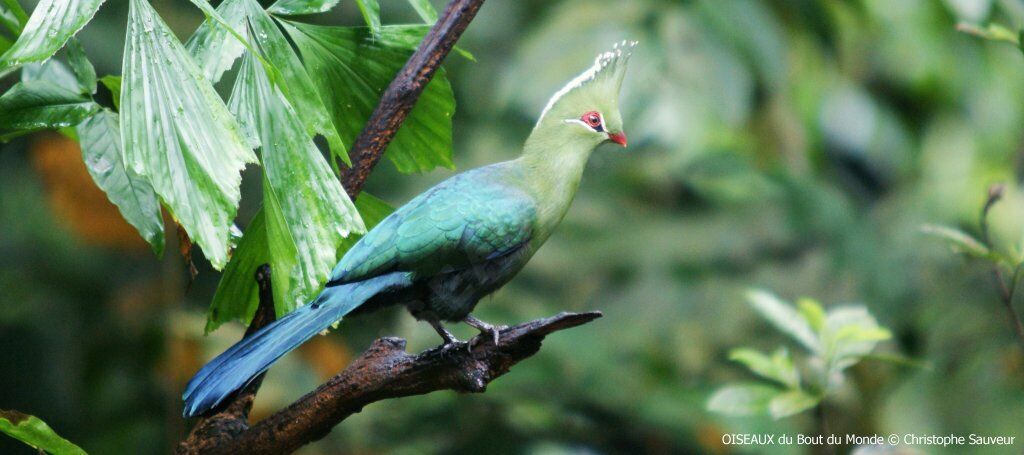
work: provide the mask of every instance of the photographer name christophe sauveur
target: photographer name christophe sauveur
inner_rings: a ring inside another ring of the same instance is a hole
[[[940,435],[907,434],[871,435],[843,434],[816,435],[789,434],[726,433],[722,435],[722,444],[728,445],[766,446],[771,445],[807,445],[811,446],[830,445],[877,446],[940,446],[944,447],[957,446],[1011,446],[1017,443],[1017,436],[997,435],[981,435],[977,434],[959,435],[952,434]]]

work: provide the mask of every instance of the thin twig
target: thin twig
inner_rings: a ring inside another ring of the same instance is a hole
[[[988,193],[986,201],[981,210],[979,217],[979,226],[981,231],[982,241],[985,245],[991,249],[992,245],[990,239],[988,221],[988,216],[991,209],[995,204],[1001,200],[1005,193],[1005,185],[1001,183],[992,184],[988,189]]]
[[[1023,263],[1019,263],[1014,266],[1011,281],[1007,284],[1002,268],[1001,261],[993,261],[993,275],[998,287],[1000,298],[1006,310],[1012,327],[1020,344],[1024,348],[1024,324],[1014,307],[1014,301]],[[1001,200],[1005,192],[1005,184],[998,183],[990,186],[988,190],[988,196],[979,216],[979,226],[981,233],[981,241],[990,252],[995,250],[989,231],[988,217],[992,207]]]
[[[999,264],[994,264],[993,274],[999,288],[1000,298],[1004,306],[1007,311],[1010,322],[1020,343],[1024,348],[1024,324],[1013,305],[1017,283],[1020,278],[1021,264],[1016,265],[1013,275],[1011,285],[1007,285],[1002,271]]]

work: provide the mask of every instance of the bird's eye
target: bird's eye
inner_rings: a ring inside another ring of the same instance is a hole
[[[601,132],[603,131],[602,119],[600,113],[595,111],[591,111],[582,115],[580,119],[586,124],[590,127],[596,131]]]

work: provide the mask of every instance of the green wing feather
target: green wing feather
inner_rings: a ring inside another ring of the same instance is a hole
[[[332,272],[330,284],[338,284],[358,281],[394,271],[413,272],[422,277],[445,271],[461,269],[499,256],[528,242],[536,219],[536,208],[533,199],[517,187],[508,184],[503,165],[499,164],[476,169],[450,178],[418,196],[394,212],[363,237],[342,259]]]

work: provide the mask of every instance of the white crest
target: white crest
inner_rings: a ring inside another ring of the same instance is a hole
[[[570,81],[552,96],[540,115],[541,120],[548,112],[563,96],[572,91],[594,81],[603,76],[617,77],[616,83],[620,84],[626,63],[631,55],[633,49],[639,41],[624,40],[614,45],[612,50],[598,55],[593,65],[585,71]]]

